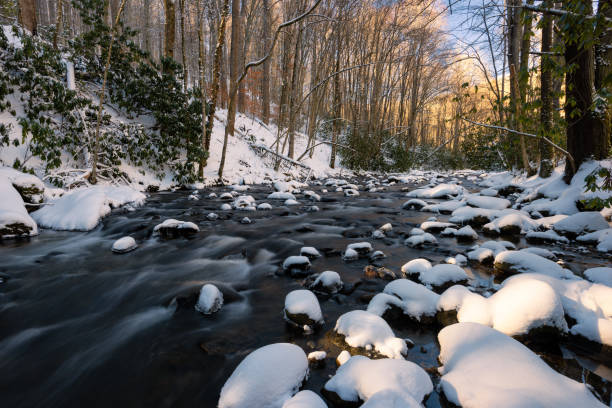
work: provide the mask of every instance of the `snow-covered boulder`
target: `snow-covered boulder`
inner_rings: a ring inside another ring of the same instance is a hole
[[[478,235],[473,229],[471,226],[467,225],[467,226],[461,228],[454,233],[454,235],[458,241],[474,241],[478,239]]]
[[[311,266],[309,258],[305,256],[290,256],[283,261],[282,267],[283,271],[293,277],[305,276],[310,274],[310,266]]]
[[[594,283],[598,283],[612,287],[612,267],[594,267],[596,268],[591,268],[584,271],[584,276],[589,280]]]
[[[319,274],[313,275],[310,277],[314,280],[307,286],[313,291],[325,293],[330,294],[334,294],[340,291],[343,287],[343,283],[340,276],[337,272],[333,271],[325,271]]]
[[[355,251],[360,255],[358,256],[365,256],[369,254],[372,250],[372,245],[368,242],[358,242],[356,243],[352,243],[347,246],[347,252],[350,248],[351,249]]]
[[[323,323],[323,318],[320,306],[317,298],[312,291],[301,289],[299,290],[295,290],[288,293],[285,299],[284,314],[286,321],[298,327],[303,328],[309,327],[306,331],[311,330],[315,326]]]
[[[195,306],[196,311],[205,314],[212,314],[220,310],[223,304],[224,300],[222,292],[215,285],[211,284],[205,284],[201,288],[197,302]]]
[[[425,201],[418,199],[411,199],[407,201],[402,205],[403,210],[404,209],[413,210],[419,210],[428,205]]]
[[[0,178],[8,179],[8,180],[23,199],[27,210],[39,208],[36,206],[44,201],[45,189],[44,183],[39,178],[32,174],[24,173],[9,167],[0,167]],[[28,205],[32,203],[32,207]]]
[[[467,197],[467,204],[473,207],[489,209],[497,210],[501,210],[509,207],[511,203],[509,200],[490,196],[483,196],[471,195]]]
[[[418,279],[419,274],[429,271],[432,267],[431,263],[427,259],[418,258],[410,261],[404,264],[401,268],[402,273],[407,277],[411,279]]]
[[[337,366],[340,366],[344,364],[351,358],[351,354],[346,350],[342,350],[336,358],[336,362]]]
[[[32,218],[42,227],[60,230],[70,230],[87,231],[96,227],[102,218],[110,213],[112,208],[116,208],[125,204],[140,205],[145,201],[146,195],[125,186],[94,186],[66,192],[61,198],[53,200],[46,206],[32,213]]]
[[[466,205],[466,200],[450,200],[440,203],[427,205],[421,208],[421,211],[428,212],[443,214],[450,214],[458,208],[462,207]]]
[[[395,336],[392,330],[386,322],[378,315],[362,310],[355,310],[346,313],[340,316],[337,321],[334,330],[338,334],[344,337],[344,342],[351,347],[363,349],[367,351],[374,351],[379,354],[392,358],[402,359],[408,350],[404,340]]]
[[[352,406],[362,402],[367,402],[371,399],[382,399],[382,396],[374,397],[385,392],[394,393],[403,401],[414,401],[418,405],[397,405],[397,407],[409,407],[418,406],[429,393],[433,392],[433,385],[427,373],[415,363],[406,360],[386,359],[370,359],[364,356],[353,356],[344,364],[339,367],[336,373],[325,385],[323,389],[324,395],[335,404],[344,406],[348,404]],[[395,405],[381,405],[390,408]],[[384,400],[389,401],[388,395]]]
[[[463,193],[464,189],[461,186],[453,184],[440,184],[436,186],[429,188],[420,188],[407,193],[407,197],[426,198],[430,199],[435,198],[444,198],[452,196],[456,196]]]
[[[423,222],[420,226],[420,229],[426,232],[438,232],[443,230],[446,228],[451,228],[456,227],[456,225],[452,223],[435,221],[425,221],[427,222]]]
[[[533,220],[526,214],[518,212],[514,213],[510,213],[502,216],[483,226],[483,231],[486,233],[496,235],[500,234],[505,235],[514,235],[525,234],[528,232],[533,231],[539,228],[540,224],[534,220]]]
[[[428,233],[424,233],[419,235],[413,235],[407,238],[404,242],[404,244],[413,247],[418,247],[422,246],[426,244],[437,244],[437,240],[432,234]]]
[[[560,235],[553,230],[549,230],[545,231],[532,231],[528,232],[525,236],[526,240],[531,243],[565,243],[565,244],[569,243],[568,238]]]
[[[355,197],[359,196],[359,192],[355,189],[351,189],[353,188],[349,189],[345,189],[343,190],[345,197]]]
[[[500,332],[489,327],[475,323],[459,323],[442,329],[438,336],[440,347],[439,359],[443,366],[438,369],[441,375],[440,387],[446,398],[452,403],[458,406],[489,407],[507,408],[514,407],[605,407],[591,393],[586,385],[570,379],[556,372],[524,345]]]
[[[608,228],[594,232],[581,235],[577,237],[577,241],[582,242],[589,243],[597,245],[597,250],[600,252],[612,252],[612,228]]]
[[[367,308],[368,312],[375,314],[389,320],[395,320],[403,317],[407,317],[412,320],[422,323],[433,323],[436,315],[438,299],[439,295],[422,285],[406,279],[398,279],[387,284],[383,291],[372,298]]]
[[[294,396],[283,404],[282,408],[327,408],[326,403],[315,393],[309,390],[304,390],[299,392]]]
[[[476,226],[480,226],[490,222],[499,215],[499,210],[484,209],[480,208],[475,208],[467,206],[463,206],[453,211],[452,215],[449,219],[449,222],[457,224],[468,224]]]
[[[356,250],[351,248],[347,248],[342,256],[343,260],[348,261],[353,261],[359,259],[359,254]]]
[[[313,247],[302,247],[300,250],[300,255],[308,257],[311,260],[321,257],[321,255],[317,249]]]
[[[439,264],[426,271],[419,274],[418,280],[427,287],[437,292],[440,292],[453,285],[458,284],[467,284],[468,276],[464,270],[464,269],[456,265],[448,264]]]
[[[28,213],[25,207],[23,199],[7,178],[0,176],[0,239],[18,237],[26,237],[36,235],[38,232],[37,224]]]
[[[481,246],[467,253],[467,256],[469,260],[478,262],[487,265],[493,265],[495,258],[495,254],[492,249],[486,248]]]
[[[207,214],[206,217],[208,220],[213,221],[217,220],[219,217],[219,215],[213,212],[211,212]]]
[[[199,227],[195,223],[191,222],[182,221],[174,219],[167,219],[154,227],[153,232],[167,238],[173,238],[178,236],[182,236],[191,235],[199,232]]]
[[[591,212],[582,212],[574,214],[557,222],[553,225],[553,229],[560,234],[573,238],[579,235],[606,229],[610,228],[610,226],[603,216],[598,212],[595,211]]]
[[[255,208],[255,199],[250,195],[241,195],[243,196],[239,196],[233,201],[232,206],[234,209],[247,210],[254,210]]]
[[[272,206],[268,203],[266,203],[265,202],[257,205],[257,210],[262,211],[267,211],[272,210]]]
[[[305,352],[298,346],[286,343],[276,343],[259,348],[248,355],[236,368],[221,390],[218,408],[259,408],[264,407],[279,408],[297,392],[308,375],[308,362]]]
[[[119,239],[114,242],[111,248],[112,252],[121,254],[129,252],[137,248],[138,246],[134,238],[129,236],[126,236]]]
[[[539,273],[558,278],[572,279],[577,277],[571,271],[563,268],[556,263],[538,255],[523,251],[505,251],[498,254],[495,258],[494,264],[495,268],[503,274],[534,273]]]
[[[228,211],[232,210],[232,206],[231,205],[227,203],[223,203],[220,207],[220,210],[223,211]]]

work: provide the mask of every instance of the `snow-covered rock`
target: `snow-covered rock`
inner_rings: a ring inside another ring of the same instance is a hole
[[[424,233],[419,235],[413,235],[408,238],[404,242],[404,244],[413,247],[417,247],[421,246],[425,244],[436,244],[437,240],[432,234],[428,233]]]
[[[213,212],[211,212],[207,214],[206,217],[208,220],[213,221],[217,220],[219,217],[219,215]]]
[[[310,328],[323,323],[323,318],[320,306],[317,297],[309,290],[302,289],[289,292],[285,299],[284,314],[287,321],[299,327],[307,326]]]
[[[298,346],[286,343],[276,343],[259,348],[248,355],[236,368],[221,390],[218,408],[259,408],[263,407],[282,408],[283,404],[298,392],[301,385],[308,375],[308,362],[305,352]]]
[[[523,251],[505,251],[498,254],[495,258],[494,264],[496,269],[506,274],[529,273],[539,273],[558,278],[572,279],[577,277],[571,271],[563,268],[556,263],[538,255]]]
[[[295,196],[292,194],[288,192],[274,192],[267,196],[268,199],[273,200],[285,200],[283,201],[290,200],[295,200]]]
[[[336,362],[337,366],[340,366],[346,363],[351,357],[350,353],[346,350],[344,350],[340,352],[336,359]]]
[[[318,292],[322,292],[332,294],[339,292],[343,287],[343,283],[340,276],[337,272],[333,271],[325,271],[321,273],[311,277],[315,279],[309,286],[310,289]]]
[[[137,248],[138,246],[134,238],[129,236],[125,236],[115,241],[112,246],[111,251],[120,254],[129,252]]]
[[[222,306],[224,301],[222,292],[215,285],[211,284],[206,284],[202,286],[195,308],[199,312],[205,314],[212,314],[220,310]]]
[[[313,247],[302,247],[300,250],[300,254],[301,256],[305,256],[312,260],[321,257],[321,255],[317,249]]]
[[[309,275],[310,271],[310,266],[311,266],[309,258],[305,256],[290,256],[285,259],[282,265],[282,268],[284,272],[289,274],[294,277]]]
[[[299,392],[294,396],[283,404],[281,408],[327,408],[327,406],[323,400],[315,393],[309,390],[304,390]]]
[[[428,212],[438,213],[443,214],[450,214],[458,208],[462,207],[466,205],[466,200],[451,200],[440,203],[427,205],[421,208],[421,211]]]
[[[257,205],[257,210],[262,211],[267,211],[272,210],[272,206],[268,203],[266,203],[265,202]]]
[[[420,229],[426,232],[438,232],[443,230],[446,228],[451,228],[456,227],[456,225],[452,223],[435,221],[425,221],[420,225]]]
[[[441,376],[440,387],[445,396],[451,403],[465,407],[568,407],[605,407],[591,393],[586,385],[570,379],[556,372],[524,345],[500,332],[486,326],[475,323],[458,323],[441,330],[438,336],[440,347],[439,361],[444,365],[439,368]]]
[[[451,196],[455,196],[463,193],[464,189],[461,186],[453,184],[440,184],[436,186],[431,188],[420,188],[407,193],[407,197],[426,198],[430,199],[435,198],[443,198]]]
[[[355,189],[345,189],[343,190],[345,197],[355,197],[359,196],[359,192]]]
[[[539,243],[569,243],[569,239],[565,237],[558,234],[553,230],[548,230],[546,231],[531,231],[526,234],[525,237],[528,242]]]
[[[355,243],[352,243],[347,246],[347,251],[351,249],[357,252],[360,256],[364,256],[368,254],[373,250],[372,245],[368,242],[359,242]]]
[[[359,253],[355,250],[351,248],[347,248],[343,255],[343,260],[348,261],[353,261],[358,259],[359,257]]]
[[[341,315],[338,319],[335,326],[335,332],[344,336],[344,341],[350,346],[356,348],[363,348],[368,351],[373,350],[382,355],[392,358],[402,359],[408,350],[404,340],[395,336],[392,330],[386,322],[380,316],[366,311],[358,310],[354,310]]]
[[[38,232],[37,224],[28,213],[25,207],[23,199],[7,178],[0,176],[0,239],[5,238],[35,236]]]
[[[454,233],[454,236],[458,239],[456,240],[465,241],[474,241],[478,239],[478,235],[473,229],[471,226],[467,225],[467,226],[461,228]]]
[[[584,276],[592,282],[598,283],[612,287],[612,267],[594,267],[596,268],[591,268],[584,271]]]
[[[463,224],[482,225],[490,222],[499,215],[499,210],[484,209],[480,208],[475,208],[467,206],[464,206],[457,209],[452,212],[452,216],[449,218],[449,222],[457,224]]]
[[[594,232],[585,234],[577,237],[577,241],[582,242],[596,244],[598,252],[612,252],[612,228],[608,228]]]
[[[419,210],[428,205],[425,201],[418,199],[411,199],[407,201],[402,205],[403,210],[404,209],[413,210]]]
[[[116,208],[125,204],[140,205],[145,201],[146,195],[125,186],[95,186],[79,189],[66,193],[60,198],[50,201],[49,204],[31,214],[38,226],[60,230],[72,230],[87,231],[96,227],[102,218],[110,213],[112,208]]]
[[[407,277],[412,278],[417,278],[422,273],[429,271],[432,267],[431,263],[427,259],[418,258],[410,261],[404,264],[401,268],[402,273],[404,273]]]
[[[256,208],[255,207],[255,199],[250,195],[241,195],[243,196],[239,196],[233,201],[232,206],[235,209],[247,210]]]
[[[199,231],[199,227],[193,222],[182,221],[174,219],[166,219],[161,223],[156,225],[153,230],[154,233],[161,235],[165,237],[175,237],[179,235],[188,235],[196,233]]]
[[[481,247],[475,249],[467,253],[468,259],[472,261],[476,261],[483,264],[492,265],[495,259],[495,253],[490,248],[485,248],[481,246]]]
[[[557,222],[553,225],[553,229],[560,234],[568,236],[572,238],[585,233],[593,232],[610,228],[610,226],[603,216],[598,212],[592,211],[594,212],[582,212],[572,215]]]
[[[426,271],[419,274],[418,280],[427,287],[436,291],[441,291],[450,286],[457,284],[467,284],[468,276],[462,268],[456,265],[448,264],[439,264]]]
[[[226,203],[225,203],[221,205],[220,208],[221,211],[229,211],[233,208],[232,207],[230,204]]]
[[[376,295],[371,299],[367,311],[382,317],[393,319],[398,318],[404,315],[419,322],[428,323],[432,323],[436,314],[439,295],[422,285],[407,279],[397,279],[386,285],[382,293]],[[401,316],[396,312],[401,311]]]
[[[418,404],[429,394],[433,391],[433,385],[427,373],[415,363],[409,361],[392,359],[381,359],[373,360],[363,356],[353,356],[344,364],[339,367],[336,373],[325,385],[323,391],[326,397],[336,404],[358,403],[363,401],[367,403],[369,399],[382,392],[393,392],[405,400],[414,401]],[[392,404],[385,407],[393,408]],[[407,405],[398,405],[403,408]]]
[[[516,212],[518,213],[512,213],[502,216],[483,226],[484,232],[491,234],[514,235],[525,234],[528,232],[533,231],[539,228],[540,224],[534,220],[533,220],[526,214]]]
[[[467,204],[468,204],[474,207],[481,208],[497,210],[501,210],[507,208],[511,204],[509,200],[490,196],[485,196],[469,195],[467,198]]]

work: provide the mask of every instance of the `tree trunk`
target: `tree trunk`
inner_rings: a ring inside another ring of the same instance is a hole
[[[268,58],[263,64],[263,69],[261,87],[262,85],[262,120],[266,125],[269,123],[270,115],[270,59]],[[269,0],[263,0],[263,50],[269,50],[271,39],[271,14]]]
[[[541,97],[542,106],[540,111],[541,129],[541,133],[539,143],[540,163],[539,176],[545,178],[550,176],[553,170],[552,157],[552,147],[542,139],[546,137],[552,140],[553,114],[553,99],[552,95],[553,91],[552,72],[554,68],[554,61],[549,56],[552,46],[553,24],[552,15],[544,14],[542,18],[541,69],[540,79]],[[550,1],[545,1],[544,7],[550,7]]]
[[[175,34],[175,9],[173,0],[164,0],[165,22],[165,31],[164,52],[164,56],[168,58],[174,58]]]
[[[63,33],[63,0],[57,0],[56,9],[56,25],[54,34],[53,39],[53,45],[54,49],[58,50],[58,40],[59,36]]]
[[[186,91],[188,87],[188,71],[186,53],[186,43],[185,28],[186,30],[185,20],[186,12],[185,8],[186,0],[180,0],[181,16],[180,14],[181,37],[181,52],[183,72],[183,90]]]
[[[37,35],[37,29],[36,0],[18,0],[18,21],[21,26],[28,31],[33,35]]]
[[[595,89],[600,101],[597,105],[595,118],[597,123],[595,131],[601,134],[596,137],[601,139],[602,144],[599,155],[605,157],[610,148],[612,141],[612,110],[610,106],[612,99],[610,96],[612,92],[612,24],[605,22],[604,17],[612,21],[612,0],[599,0],[598,7],[598,13],[600,26],[597,27],[598,36],[595,49]]]
[[[338,142],[340,132],[341,116],[340,75],[335,75],[333,83],[333,103],[334,113],[332,131],[332,141],[330,163],[330,168],[335,168],[337,150],[336,146]],[[336,45],[335,68],[335,72],[340,72],[341,44],[341,35],[339,27],[336,27]]]
[[[241,0],[232,0],[232,27],[231,38],[230,61],[230,89],[227,118],[227,127],[229,135],[233,135],[234,133],[235,118],[236,114],[236,95],[231,90],[240,74],[240,55],[242,47],[241,34],[240,1]]]
[[[246,41],[246,8],[247,10],[246,0],[241,0],[240,14],[239,18],[240,20],[240,37],[239,60],[239,67],[243,67],[246,62],[246,54],[248,45]],[[237,96],[236,111],[244,113],[246,110],[246,81],[244,80],[240,82]]]
[[[208,153],[210,149],[210,144],[217,99],[220,86],[220,76],[222,53],[223,47],[225,40],[225,29],[227,20],[229,13],[229,0],[224,0],[221,12],[221,20],[219,24],[213,67],[213,75],[211,89],[210,108],[208,112],[205,135],[203,142],[204,150]],[[198,175],[199,179],[203,179],[203,170],[206,165],[207,160],[204,158],[199,162]]]

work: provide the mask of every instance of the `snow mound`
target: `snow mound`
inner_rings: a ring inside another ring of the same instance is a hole
[[[0,176],[0,238],[8,238],[22,236],[32,236],[38,233],[37,224],[27,212],[23,199],[7,178]]]
[[[442,375],[440,383],[441,390],[449,401],[462,407],[568,407],[605,407],[590,392],[586,385],[570,379],[554,371],[535,354],[522,344],[498,331],[476,323],[459,323],[442,329],[438,336],[440,347],[439,361],[444,365],[438,369]]]
[[[429,376],[423,369],[413,362],[403,360],[387,359],[373,360],[363,356],[353,356],[344,364],[339,367],[336,373],[324,386],[325,395],[333,394],[333,399],[338,399],[346,403],[355,403],[368,400],[381,392],[392,392],[406,400],[420,402],[433,391],[433,385]],[[393,405],[384,405],[391,408]]]
[[[259,348],[248,355],[236,368],[221,390],[218,408],[258,408],[262,407],[279,408],[298,391],[302,383],[308,377],[308,361],[306,355],[302,349],[296,345],[285,343],[276,343]]]
[[[380,354],[395,359],[402,359],[408,350],[404,340],[396,337],[387,323],[379,316],[375,314],[360,310],[355,310],[346,313],[340,316],[337,321],[334,330],[339,334],[345,336],[344,340],[349,346],[357,348],[373,349]]]
[[[32,213],[32,217],[43,227],[59,230],[70,230],[87,231],[96,227],[102,218],[109,214],[112,208],[116,208],[128,203],[135,205],[141,205],[146,198],[144,194],[125,186],[95,186],[78,189],[67,193],[59,199],[53,200],[46,206]]]
[[[205,314],[211,314],[216,312],[220,310],[223,304],[223,295],[219,289],[215,285],[211,284],[205,284],[201,288],[197,303],[196,302],[195,309],[199,312]]]
[[[323,400],[315,393],[309,390],[304,390],[299,392],[294,396],[283,404],[281,408],[327,408],[327,406]]]

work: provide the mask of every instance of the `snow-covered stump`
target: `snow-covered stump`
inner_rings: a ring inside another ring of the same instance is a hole
[[[114,242],[111,249],[113,253],[121,254],[129,252],[135,250],[138,246],[134,238],[129,236],[126,236],[119,239]]]
[[[384,319],[377,315],[363,310],[355,310],[346,313],[340,316],[337,321],[332,336],[332,340],[340,346],[344,348],[348,346],[349,350],[352,354],[362,354],[366,353],[376,355],[397,359],[402,359],[407,352],[407,348],[406,343],[403,339],[395,337],[393,331]]]
[[[296,345],[285,343],[276,343],[259,348],[248,355],[236,368],[221,390],[218,408],[259,408],[263,407],[280,408],[297,393],[303,382],[307,379],[309,370],[307,357],[303,350]]]
[[[291,325],[300,329],[307,333],[311,332],[316,328],[321,325],[324,321],[320,306],[317,297],[309,290],[300,289],[291,292],[285,297],[284,316],[286,321]]]
[[[284,273],[289,275],[292,277],[303,277],[309,275],[311,272],[310,268],[311,264],[309,258],[305,256],[290,256],[286,258],[282,265],[282,269]]]
[[[223,305],[224,300],[223,295],[219,289],[215,285],[211,284],[206,284],[202,286],[197,302],[195,306],[195,310],[203,314],[209,315],[214,313],[220,310]]]
[[[353,356],[338,368],[337,372],[324,386],[322,393],[336,406],[404,407],[418,407],[433,390],[433,385],[427,373],[415,363],[409,361],[392,359],[381,359],[373,360],[363,356]]]
[[[307,287],[311,290],[318,293],[322,293],[331,295],[340,292],[343,288],[344,284],[340,276],[337,272],[333,271],[325,271],[319,274],[311,275],[308,279],[307,283]]]
[[[155,226],[152,233],[159,235],[164,238],[168,238],[187,237],[191,236],[199,232],[199,227],[195,223],[191,222],[181,221],[173,219],[168,219],[163,222]]]
[[[440,388],[446,399],[457,406],[498,407],[540,406],[545,407],[605,407],[591,393],[586,385],[570,379],[556,372],[530,350],[519,342],[496,330],[477,323],[459,323],[447,327],[440,331],[438,338],[440,345],[439,359],[443,366],[438,369],[441,375]]]

